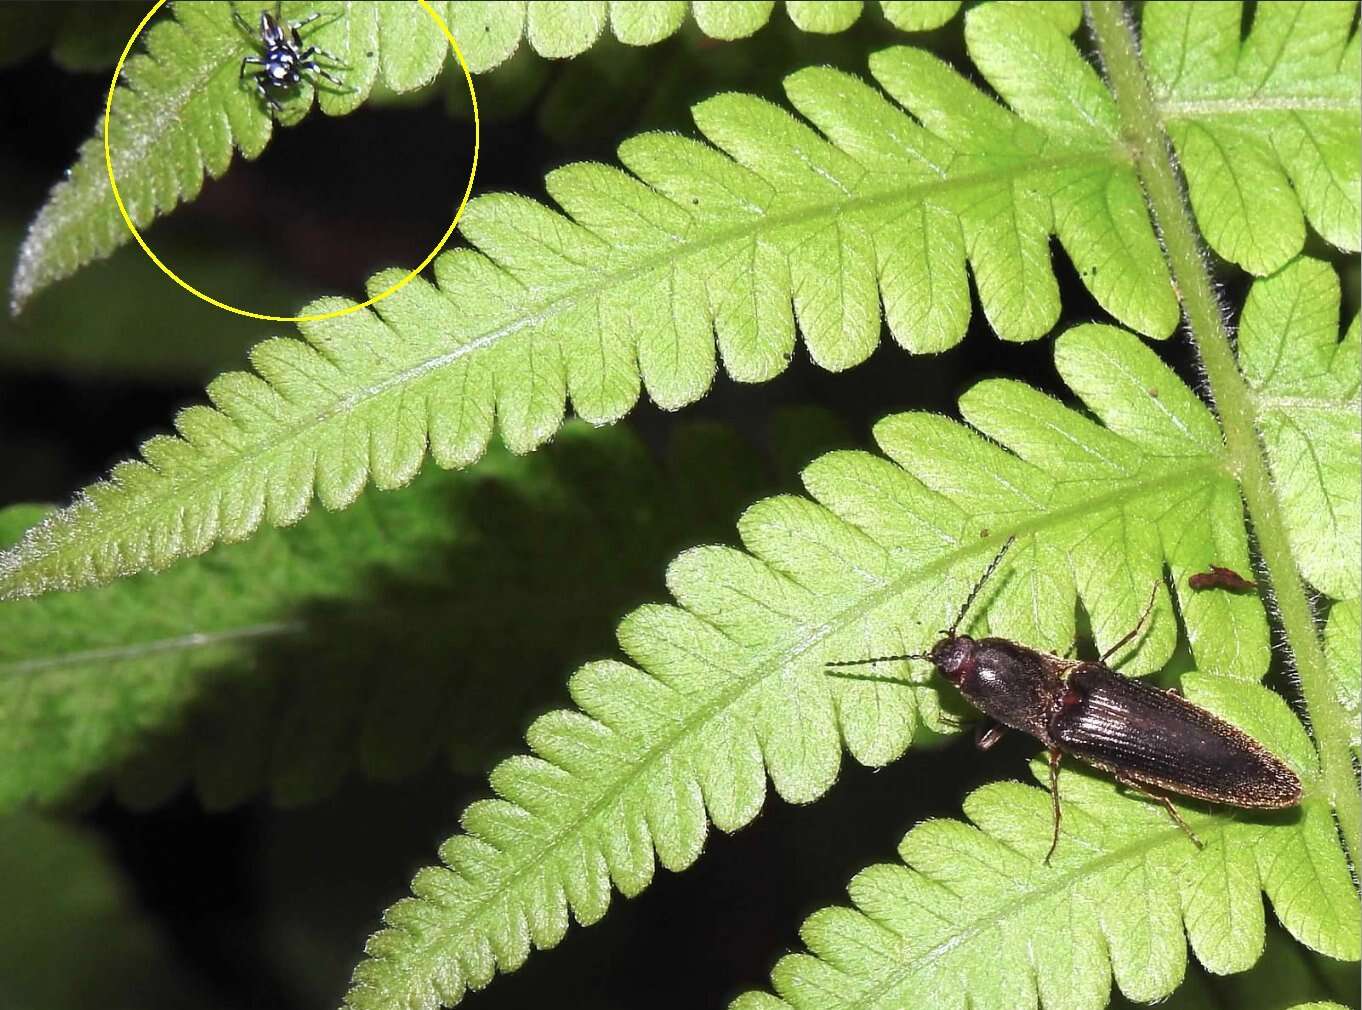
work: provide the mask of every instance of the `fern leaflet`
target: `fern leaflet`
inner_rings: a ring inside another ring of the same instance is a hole
[[[1195,962],[1190,962],[1186,977],[1166,1002],[1158,1003],[1165,1010],[1205,1010],[1209,1007],[1233,1008],[1237,1010],[1280,1010],[1309,999],[1351,998],[1357,971],[1355,965],[1311,951],[1297,942],[1269,916],[1265,947],[1250,970],[1219,976]],[[1111,1010],[1134,1010],[1147,1004],[1135,1003],[1116,993],[1110,1004]]]
[[[254,50],[234,23],[228,0],[174,4],[171,17],[161,17],[144,30],[142,50],[128,59],[111,111],[109,141],[113,170],[130,217],[141,228],[199,192],[205,176],[216,178],[225,173],[236,150],[249,160],[259,156],[270,139],[275,123],[252,88],[240,81],[240,58]],[[301,17],[312,11],[325,15],[308,38],[339,56],[346,66],[347,91],[335,89],[316,94],[322,111],[335,115],[350,112],[367,98],[381,73],[385,86],[398,93],[413,90],[434,78],[448,55],[448,42],[417,4],[358,3],[353,0],[288,0],[283,6],[284,17]],[[12,306],[16,312],[35,292],[132,240],[114,203],[106,172],[101,129],[82,146],[76,164],[55,187],[24,240],[12,282]],[[310,89],[301,88],[285,101],[279,121],[288,125],[304,117],[314,98]]]
[[[468,771],[516,746],[523,712],[558,696],[562,665],[590,652],[629,603],[653,590],[662,563],[681,546],[725,536],[739,507],[770,487],[750,447],[721,428],[688,424],[677,430],[665,469],[655,465],[637,438],[622,428],[590,429],[578,421],[544,452],[522,460],[497,451],[476,472],[424,472],[401,496],[369,496],[345,513],[316,513],[286,535],[275,532],[174,569],[72,594],[55,594],[0,606],[0,813],[24,803],[55,804],[92,795],[110,781],[123,801],[145,808],[192,781],[204,805],[218,809],[266,790],[277,803],[298,804],[329,792],[357,764],[369,777],[390,779],[409,774],[442,753]],[[804,462],[827,443],[827,425],[780,417],[771,434]],[[18,535],[38,509],[0,510],[0,545]],[[537,615],[533,633],[504,633],[530,613]]]
[[[1304,576],[1318,589],[1336,599],[1356,599],[1362,590],[1362,546],[1356,533],[1362,524],[1362,423],[1359,419],[1362,348],[1356,317],[1339,341],[1340,289],[1337,274],[1324,263],[1302,258],[1254,285],[1244,307],[1239,332],[1239,363],[1255,399],[1257,422],[1287,524],[1287,532]]]
[[[1343,2],[1277,2],[1256,4],[1251,31],[1241,40],[1242,4],[1154,3],[1143,6],[1143,54],[1161,112],[1178,153],[1201,232],[1219,255],[1263,276],[1283,266],[1303,249],[1306,220],[1327,242],[1354,252],[1362,239],[1362,185],[1357,138],[1362,121],[1362,69],[1354,3]]]
[[[232,22],[229,0],[195,0],[170,6],[174,18],[162,18],[146,30],[140,52],[129,59],[114,107],[109,136],[115,174],[131,217],[140,229],[198,193],[205,175],[215,178],[227,171],[235,148],[249,160],[261,155],[274,126],[252,88],[241,86],[239,59],[252,50]],[[651,45],[677,32],[689,11],[686,2],[478,2],[431,0],[429,7],[445,21],[474,73],[494,68],[512,55],[523,38],[541,56],[568,57],[589,49],[609,24],[614,36],[628,45]],[[331,116],[349,113],[365,101],[377,85],[397,94],[414,91],[455,63],[444,35],[419,5],[371,0],[285,0],[285,17],[323,14],[308,40],[336,54],[345,66],[346,90],[322,90],[315,95],[320,109]],[[12,281],[11,306],[16,313],[34,293],[130,241],[107,182],[101,136],[98,127],[64,181],[58,183],[29,231]],[[765,25],[774,4],[768,3],[696,3],[692,12],[699,30],[718,38],[741,38]],[[789,9],[792,22],[805,31],[842,31],[858,18],[861,4],[792,4]],[[910,31],[937,27],[952,16],[959,3],[891,4],[888,19]],[[307,89],[287,102],[280,121],[290,125],[305,116],[314,96]],[[1067,20],[1075,5],[1065,4]]]
[[[808,917],[800,933],[811,953],[788,955],[777,964],[771,979],[782,1000],[754,993],[734,1001],[734,1010],[971,1006],[979,1010],[1043,1007],[1047,1010],[1099,1010],[1107,1005],[1113,975],[1123,994],[1139,1003],[1162,1000],[1182,982],[1188,942],[1208,970],[1221,974],[1246,970],[1263,952],[1265,921],[1260,891],[1266,892],[1280,921],[1298,941],[1331,957],[1356,961],[1360,941],[1356,897],[1327,802],[1317,790],[1288,815],[1260,818],[1222,809],[1187,812],[1189,822],[1207,845],[1199,851],[1157,806],[1084,774],[1061,775],[1064,832],[1051,866],[1041,862],[1050,843],[1050,799],[1043,790],[1009,782],[982,787],[965,800],[965,812],[974,825],[932,820],[912,829],[898,848],[903,863],[870,867],[854,877],[849,890],[856,909],[826,908]],[[1193,674],[1182,681],[1188,697],[1233,721],[1288,759],[1310,781],[1319,779],[1315,756],[1303,728],[1281,698],[1259,685]]]
[[[251,359],[259,375],[223,375],[207,391],[217,408],[193,407],[177,417],[178,438],[158,437],[143,447],[144,462],[128,462],[0,559],[0,596],[93,584],[247,537],[262,523],[296,522],[317,496],[327,508],[347,506],[369,480],[385,489],[406,483],[429,451],[442,467],[467,466],[482,453],[496,424],[513,451],[532,450],[559,428],[569,395],[578,415],[600,424],[628,412],[643,386],[662,406],[673,409],[704,395],[720,354],[730,375],[747,382],[778,375],[793,354],[796,319],[815,362],[834,371],[864,361],[879,341],[882,299],[891,334],[911,351],[938,351],[959,342],[969,318],[968,261],[990,323],[1008,339],[1034,339],[1049,331],[1060,311],[1048,240],[1055,230],[1093,292],[1117,317],[1151,336],[1171,332],[1178,310],[1133,172],[1117,150],[1111,98],[1069,40],[1042,15],[1001,6],[981,8],[969,16],[971,49],[1002,92],[1018,99],[1022,115],[1004,110],[933,56],[903,47],[872,58],[876,79],[919,118],[920,125],[861,81],[830,69],[805,70],[786,80],[790,99],[829,139],[774,106],[744,95],[722,95],[695,108],[696,123],[722,151],[672,135],[643,135],[624,144],[620,156],[638,178],[605,166],[579,163],[550,174],[547,187],[571,218],[516,196],[484,196],[469,205],[461,229],[481,251],[458,250],[435,261],[439,287],[416,281],[367,312],[302,327],[305,342],[281,338],[258,345]],[[1056,70],[1076,100],[1072,106],[1035,100]],[[1002,57],[1019,44],[1033,58],[1018,64]],[[380,292],[399,276],[385,271],[370,282]],[[348,303],[323,298],[308,311],[326,311]]]
[[[747,512],[739,527],[748,554],[716,547],[687,552],[672,565],[667,582],[681,606],[641,608],[621,624],[619,642],[639,668],[608,661],[584,666],[570,682],[579,711],[558,711],[536,721],[527,736],[533,754],[505,761],[490,777],[498,798],[469,806],[459,834],[440,850],[445,866],[422,871],[412,884],[416,897],[389,909],[386,928],[372,939],[349,1000],[356,1009],[450,1003],[563,936],[570,912],[585,924],[605,914],[612,885],[630,895],[647,886],[655,857],[670,870],[686,867],[700,854],[708,819],[727,832],[747,824],[763,802],[767,777],[790,802],[810,802],[831,786],[844,746],[864,764],[886,763],[907,748],[919,724],[941,728],[936,691],[909,672],[904,686],[833,680],[822,671],[829,660],[920,650],[945,621],[1003,537],[1018,536],[981,619],[992,632],[1060,652],[1074,640],[1074,601],[1081,598],[1099,644],[1113,642],[1134,624],[1153,585],[1160,585],[1149,635],[1115,659],[1128,672],[1147,672],[1165,663],[1178,636],[1162,571],[1170,569],[1197,665],[1226,677],[1255,679],[1267,669],[1268,645],[1264,613],[1257,598],[1187,591],[1186,576],[1212,556],[1245,564],[1248,554],[1236,483],[1224,467],[1218,430],[1208,410],[1136,337],[1107,327],[1087,325],[1059,338],[1055,364],[1105,427],[1019,383],[993,379],[976,385],[959,404],[966,420],[1003,447],[941,417],[908,414],[879,423],[875,437],[897,465],[863,453],[832,453],[811,464],[803,476],[817,503],[791,496],[762,501]]]

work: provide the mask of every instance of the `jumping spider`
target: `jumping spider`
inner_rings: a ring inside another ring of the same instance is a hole
[[[284,22],[277,6],[275,15],[263,9],[259,17],[258,43],[264,51],[263,57],[248,55],[243,58],[238,79],[245,79],[248,65],[257,65],[262,68],[253,75],[259,95],[277,112],[282,109],[272,92],[289,88],[304,79],[304,72],[312,72],[343,88],[345,83],[319,65],[312,56],[319,55],[339,66],[341,62],[337,57],[316,46],[304,47],[299,30],[322,16],[315,12],[300,21]],[[249,25],[235,8],[231,11],[238,26],[256,41]],[[316,81],[308,79],[316,87]]]

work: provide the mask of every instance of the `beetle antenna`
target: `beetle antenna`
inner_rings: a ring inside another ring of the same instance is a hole
[[[833,678],[867,682],[891,684],[897,686],[912,686],[910,682],[896,677],[870,674],[860,674],[839,672],[831,670],[824,670],[827,675]],[[854,665],[857,661],[851,661],[831,665],[845,666]],[[858,662],[874,662],[877,660],[866,660]]]
[[[961,622],[982,587],[996,570],[1005,554],[1015,541],[1015,536],[1009,536],[978,581],[974,585],[957,615],[950,630],[942,633],[948,637],[954,637]],[[932,657],[926,653],[911,653],[852,660],[828,662],[824,667],[848,667],[914,659],[930,661]],[[849,679],[889,680],[898,683],[903,683],[895,678],[866,677],[833,673],[825,670],[831,676],[845,677]]]
[[[874,664],[880,662],[899,661],[913,659],[928,660],[929,656],[925,654],[903,654],[890,656],[880,656],[861,659],[829,662],[824,665],[828,667],[845,667]],[[898,682],[896,678],[863,678],[852,675],[837,674],[829,673],[830,676],[848,677],[854,679],[894,680]]]
[[[1012,534],[1004,543],[982,575],[974,585],[957,614],[949,630],[944,633],[948,638],[954,638],[960,625],[976,597],[983,586],[994,573],[1006,553],[1015,541],[1016,537]]]

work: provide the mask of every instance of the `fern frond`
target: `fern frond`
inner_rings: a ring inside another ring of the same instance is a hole
[[[174,5],[174,18],[162,18],[146,29],[144,52],[128,60],[109,126],[111,159],[129,215],[141,229],[182,201],[197,196],[205,175],[216,177],[226,172],[235,147],[249,160],[261,153],[274,125],[238,77],[239,62],[250,46],[232,24],[230,3],[225,1]],[[92,137],[83,144],[76,163],[53,191],[28,232],[11,282],[12,308],[16,313],[34,292],[132,240],[115,206],[107,177],[100,124]]]
[[[229,0],[196,0],[171,6],[172,15],[147,28],[140,52],[128,60],[109,129],[114,172],[130,215],[139,228],[198,195],[205,176],[216,178],[226,172],[236,149],[248,160],[258,157],[272,136],[273,122],[254,91],[239,80],[240,58],[253,50],[233,23]],[[770,18],[773,3],[687,3],[629,2],[479,2],[432,0],[430,7],[444,19],[474,73],[494,68],[512,55],[523,39],[541,56],[562,58],[589,49],[607,27],[625,45],[651,45],[677,32],[690,12],[700,30],[718,39],[750,36]],[[338,56],[345,67],[346,88],[318,91],[317,104],[328,115],[348,114],[367,100],[380,77],[385,88],[398,94],[416,90],[455,64],[445,37],[419,5],[367,0],[285,0],[285,17],[324,14],[307,38]],[[132,240],[114,205],[106,174],[99,124],[64,181],[57,184],[31,227],[12,280],[11,306],[17,313],[34,293]],[[859,18],[861,3],[847,4],[791,4],[787,12],[796,26],[808,32],[839,32]],[[911,32],[936,27],[952,17],[959,3],[892,4],[887,19]],[[314,96],[305,88],[286,103],[281,122],[291,124],[305,116]]]
[[[1245,303],[1239,329],[1238,354],[1240,368],[1253,394],[1258,428],[1264,442],[1294,555],[1299,558],[1302,574],[1319,590],[1336,599],[1357,598],[1362,589],[1362,546],[1357,533],[1362,524],[1362,424],[1359,364],[1362,359],[1358,317],[1354,317],[1340,342],[1340,288],[1337,273],[1323,262],[1302,258],[1253,286]]]
[[[372,778],[392,779],[414,772],[439,755],[470,771],[516,746],[528,709],[541,708],[561,693],[561,668],[594,649],[629,603],[654,591],[661,565],[680,547],[725,536],[741,506],[771,487],[750,447],[725,429],[687,424],[677,430],[666,467],[659,467],[627,429],[593,429],[576,422],[545,452],[522,460],[497,451],[474,473],[425,472],[400,496],[368,496],[347,513],[313,515],[286,536],[275,532],[167,572],[73,594],[57,594],[0,606],[0,813],[22,803],[53,804],[94,794],[110,781],[124,802],[148,807],[191,780],[205,805],[218,809],[267,790],[276,802],[295,804],[326,794],[356,766]],[[827,445],[827,422],[778,417],[771,436],[806,461]],[[38,510],[0,510],[0,545],[13,539]],[[533,627],[506,634],[533,613]]]
[[[179,965],[174,943],[140,907],[118,860],[93,830],[30,815],[0,817],[0,906],[12,911],[0,918],[0,994],[6,1007],[78,1010],[95,1004],[108,1007],[173,1006],[187,1010],[212,1007],[206,991]],[[79,967],[70,967],[77,950]]]
[[[199,193],[205,177],[217,178],[226,172],[236,150],[249,160],[260,155],[273,133],[274,121],[252,86],[240,80],[240,60],[255,49],[234,22],[229,0],[177,4],[144,31],[142,49],[127,61],[110,120],[109,141],[114,173],[130,217],[141,228]],[[283,16],[297,18],[312,12],[324,15],[307,38],[336,54],[346,66],[346,90],[324,90],[315,95],[321,109],[332,116],[351,112],[367,99],[381,74],[385,87],[399,93],[415,90],[436,77],[449,54],[447,41],[419,5],[326,0],[286,0]],[[75,165],[55,188],[29,230],[12,281],[12,307],[16,313],[34,293],[132,240],[112,198],[104,160],[101,119],[94,136],[83,145]],[[284,101],[280,121],[288,125],[304,117],[314,99],[311,89],[303,87]]]
[[[666,409],[691,403],[709,388],[718,358],[739,381],[760,382],[782,372],[793,353],[797,320],[813,360],[833,371],[862,362],[879,343],[882,304],[893,337],[912,352],[940,351],[961,340],[970,314],[968,262],[990,323],[1008,339],[1036,339],[1054,326],[1060,306],[1048,245],[1055,232],[1099,301],[1142,333],[1168,335],[1178,310],[1134,174],[1117,149],[1111,98],[1069,40],[1042,15],[1001,5],[977,9],[969,18],[972,52],[1021,114],[1002,108],[933,56],[903,47],[873,57],[874,75],[921,123],[854,77],[824,68],[801,71],[785,82],[791,100],[828,138],[773,105],[745,95],[722,95],[695,107],[696,122],[718,149],[672,135],[646,134],[624,143],[619,154],[634,176],[602,165],[578,164],[551,173],[547,187],[571,218],[518,196],[486,196],[469,204],[461,229],[480,251],[458,250],[435,261],[439,288],[418,280],[366,312],[301,327],[306,341],[279,339],[258,346],[251,359],[259,375],[226,374],[207,390],[217,409],[194,407],[177,417],[178,438],[153,438],[139,462],[128,462],[0,560],[0,596],[99,583],[248,536],[260,525],[296,522],[317,496],[327,508],[345,507],[368,482],[390,489],[408,481],[429,451],[442,467],[466,466],[482,454],[496,424],[512,450],[526,452],[553,435],[570,398],[577,414],[599,424],[625,415],[643,388]],[[1042,100],[1056,74],[1076,105]],[[374,292],[387,288],[400,274],[385,271],[370,281]],[[323,298],[309,312],[352,304]]]
[[[873,866],[856,875],[848,888],[856,909],[825,908],[806,919],[800,934],[810,953],[785,956],[775,967],[771,980],[781,1000],[753,993],[734,1002],[734,1010],[858,1008],[909,1006],[1097,1010],[1107,1005],[1113,977],[1126,997],[1144,1003],[1166,998],[1183,980],[1187,943],[1210,971],[1221,974],[1248,969],[1263,951],[1265,923],[1260,891],[1269,897],[1278,918],[1296,940],[1331,957],[1356,961],[1360,938],[1356,894],[1323,791],[1310,792],[1298,811],[1261,818],[1222,808],[1185,809],[1185,818],[1206,844],[1199,851],[1158,806],[1087,775],[1063,774],[1059,783],[1064,815],[1060,843],[1050,867],[1042,862],[1051,840],[1051,800],[1044,790],[1015,783],[996,783],[975,791],[963,804],[972,825],[942,819],[914,827],[898,846],[902,863]],[[1290,762],[1315,787],[1319,771],[1309,738],[1282,698],[1255,684],[1195,674],[1182,680],[1186,696],[1237,724]]]
[[[1333,246],[1356,252],[1362,239],[1362,179],[1357,138],[1362,125],[1362,72],[1354,2],[1270,2],[1255,5],[1251,30],[1242,38],[1242,3],[1153,3],[1143,5],[1142,51],[1160,111],[1179,156],[1199,228],[1215,252],[1255,274],[1266,275],[1283,266],[1303,249],[1306,222]]]
[[[650,46],[678,33],[690,18],[700,33],[715,40],[733,40],[748,37],[767,25],[777,6],[774,0],[735,2],[630,0],[605,2],[494,2],[449,4],[449,25],[461,47],[468,38],[466,57],[475,73],[491,69],[510,57],[524,40],[537,55],[550,58],[576,57],[596,44],[607,33],[628,46]],[[781,5],[790,22],[801,31],[824,34],[846,31],[862,17],[864,4],[859,0],[844,0],[835,3],[794,0]],[[887,22],[901,30],[911,32],[932,30],[947,23],[961,6],[958,0],[947,2],[882,2],[877,5]],[[1075,21],[1074,4],[1064,4]]]
[[[706,547],[680,555],[667,577],[679,605],[643,607],[621,623],[619,643],[638,666],[603,661],[581,668],[569,684],[579,711],[557,711],[536,721],[527,735],[532,753],[503,762],[490,776],[497,799],[472,804],[441,855],[445,865],[420,872],[412,885],[416,897],[393,906],[357,972],[349,1004],[357,1010],[449,1004],[562,937],[570,914],[588,924],[605,914],[612,886],[631,896],[648,885],[656,860],[673,871],[686,867],[700,854],[709,821],[730,832],[752,820],[764,800],[767,777],[789,802],[810,802],[832,785],[844,745],[859,762],[881,765],[904,751],[920,724],[941,728],[936,692],[919,670],[900,669],[907,686],[832,679],[823,672],[828,661],[922,650],[945,624],[1003,538],[1019,538],[979,608],[976,626],[1060,653],[1073,643],[1076,599],[1083,601],[1098,643],[1112,643],[1135,624],[1153,586],[1159,589],[1149,633],[1114,659],[1126,672],[1148,672],[1165,663],[1178,637],[1163,571],[1170,570],[1197,663],[1228,677],[1257,678],[1267,669],[1268,647],[1264,613],[1257,598],[1188,591],[1185,577],[1212,556],[1246,564],[1248,555],[1237,487],[1224,465],[1218,430],[1208,410],[1137,337],[1105,326],[1069,330],[1057,343],[1056,367],[1103,425],[1017,382],[991,379],[972,388],[959,403],[965,420],[1000,446],[960,424],[933,415],[901,414],[877,424],[875,437],[894,463],[862,452],[831,453],[807,467],[803,479],[816,500],[783,496],[755,504],[739,523],[746,552]]]

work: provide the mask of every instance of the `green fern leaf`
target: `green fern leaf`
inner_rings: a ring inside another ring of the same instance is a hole
[[[1232,1008],[1236,1010],[1280,1010],[1306,1000],[1348,999],[1357,987],[1355,965],[1305,949],[1269,916],[1265,945],[1261,955],[1249,970],[1226,975],[1214,973],[1195,960],[1190,961],[1185,979],[1167,1000],[1158,1004],[1161,1010],[1205,1010],[1209,1007]],[[1143,1005],[1129,1000],[1115,992],[1110,1003],[1111,1010],[1135,1010]]]
[[[852,26],[860,17],[862,4],[859,0],[835,0],[831,3],[818,0],[786,0],[786,10],[792,22],[803,31],[826,34],[844,31]],[[935,6],[921,13],[928,17],[940,13]]]
[[[660,567],[679,547],[724,536],[743,503],[771,488],[749,446],[723,429],[690,424],[678,429],[664,470],[625,429],[590,429],[577,422],[543,453],[522,460],[497,451],[475,473],[427,471],[402,496],[368,496],[347,513],[317,513],[286,536],[274,532],[175,569],[73,594],[56,594],[0,606],[0,812],[22,803],[54,804],[94,794],[110,780],[122,800],[145,808],[192,780],[205,805],[219,809],[267,789],[275,801],[293,805],[328,793],[356,764],[369,777],[390,779],[409,774],[442,753],[469,771],[516,746],[526,709],[541,708],[561,691],[561,668],[593,650],[629,602],[654,591]],[[804,463],[828,443],[828,422],[779,416],[771,436]],[[0,544],[13,540],[41,509],[0,510]],[[537,614],[532,632],[504,633],[527,613]]]
[[[1060,310],[1048,245],[1054,230],[1096,296],[1118,317],[1150,335],[1165,336],[1177,321],[1177,307],[1134,174],[1118,152],[1111,99],[1070,41],[1045,18],[1021,8],[981,8],[969,17],[971,52],[1021,114],[1006,111],[927,53],[899,47],[871,59],[877,80],[917,116],[921,126],[858,79],[826,68],[801,71],[785,83],[792,101],[829,139],[771,104],[743,95],[722,95],[695,108],[696,122],[721,151],[674,135],[646,134],[623,144],[620,157],[638,178],[599,164],[571,165],[548,176],[548,190],[572,218],[515,195],[482,196],[468,207],[461,229],[481,251],[458,250],[435,261],[439,288],[418,280],[367,312],[301,327],[306,341],[278,339],[258,346],[251,359],[259,375],[223,375],[207,391],[217,409],[192,407],[177,418],[178,438],[158,437],[143,447],[144,462],[128,462],[0,560],[0,596],[99,583],[247,537],[260,525],[296,522],[317,496],[327,508],[346,507],[369,481],[384,489],[405,484],[429,451],[442,467],[466,466],[481,455],[496,423],[510,448],[523,453],[547,440],[560,425],[568,396],[579,415],[597,424],[615,420],[632,408],[642,385],[662,407],[675,408],[700,398],[712,382],[717,356],[739,381],[765,381],[783,370],[794,350],[796,319],[814,361],[833,371],[862,362],[879,343],[882,300],[891,335],[913,352],[940,351],[960,341],[969,317],[969,262],[989,321],[1008,339],[1035,339],[1051,329]],[[370,282],[373,291],[386,289],[399,274],[385,271]],[[308,311],[329,311],[351,303],[323,298]],[[1008,53],[1019,49],[1033,58],[1018,64]]]
[[[175,943],[142,911],[118,861],[93,831],[31,815],[0,817],[0,905],[12,912],[0,918],[0,1001],[5,1007],[77,1010],[97,1004],[104,1007],[173,1006],[187,1010],[214,1005],[210,997],[178,964]],[[79,966],[72,967],[72,951],[80,951]]]
[[[139,228],[148,225],[155,216],[198,194],[205,174],[216,177],[226,171],[235,146],[249,159],[258,155],[269,138],[273,123],[238,79],[237,65],[249,46],[232,25],[228,2],[175,5],[175,20],[163,19],[146,30],[146,53],[130,59],[123,72],[128,86],[120,90],[110,124],[110,147],[113,165],[128,212]],[[12,306],[15,312],[38,290],[131,240],[113,200],[106,173],[100,128],[95,135],[83,145],[76,164],[54,190],[32,225],[21,251],[12,282]]]
[[[1362,237],[1362,186],[1357,139],[1362,123],[1362,73],[1354,2],[1310,2],[1256,4],[1251,31],[1241,39],[1242,3],[1151,3],[1143,6],[1143,52],[1158,103],[1178,153],[1200,230],[1216,253],[1262,276],[1283,266],[1304,247],[1306,220],[1325,240],[1342,249],[1357,251]]]
[[[1362,727],[1359,723],[1359,715],[1362,711],[1362,607],[1357,599],[1337,601],[1330,609],[1324,637],[1327,658],[1334,678],[1335,689],[1340,702],[1351,717],[1354,732],[1353,743],[1354,748],[1362,747]]]
[[[226,171],[236,149],[249,160],[260,155],[272,135],[273,122],[253,89],[239,80],[239,60],[253,49],[232,21],[228,0],[197,0],[171,6],[173,18],[162,18],[146,30],[140,54],[129,58],[110,124],[110,147],[121,194],[138,229],[197,195],[206,175],[215,179]],[[429,7],[446,22],[473,73],[489,70],[511,57],[523,38],[543,57],[572,57],[590,48],[609,24],[614,36],[627,45],[651,45],[677,32],[687,15],[687,3],[629,2],[477,2],[434,0]],[[282,7],[286,17],[323,14],[307,39],[335,54],[344,65],[347,90],[322,90],[315,96],[326,115],[348,114],[368,99],[376,83],[397,94],[414,91],[454,64],[447,39],[419,5],[365,0],[287,0]],[[98,126],[65,179],[56,185],[31,228],[12,279],[11,308],[17,313],[33,294],[131,240],[113,201],[106,175],[101,132]],[[764,26],[774,5],[768,4],[696,4],[693,12],[699,29],[717,38],[740,38]],[[889,20],[917,31],[949,20],[958,4],[912,4]],[[809,31],[840,31],[857,18],[861,4],[856,3],[835,19],[794,6],[790,11],[793,22]],[[304,117],[314,98],[310,88],[285,101],[280,121],[287,126]],[[46,20],[29,29],[41,38]]]
[[[807,918],[800,934],[810,953],[788,955],[773,970],[772,981],[782,1000],[754,994],[736,1000],[734,1010],[910,1006],[1098,1010],[1108,1002],[1113,977],[1126,997],[1143,1003],[1164,999],[1183,981],[1187,942],[1210,972],[1244,971],[1263,953],[1265,923],[1260,892],[1266,892],[1280,921],[1298,942],[1333,957],[1356,961],[1360,942],[1357,900],[1327,802],[1318,791],[1316,758],[1303,729],[1282,699],[1259,685],[1196,674],[1182,681],[1188,697],[1241,726],[1291,763],[1309,784],[1301,809],[1281,816],[1254,817],[1223,809],[1186,809],[1188,822],[1206,844],[1198,850],[1158,807],[1088,775],[1062,774],[1063,834],[1051,866],[1042,863],[1051,838],[1050,799],[1043,790],[1010,782],[977,789],[964,803],[971,825],[946,820],[928,821],[909,832],[898,849],[903,863],[869,867],[849,885],[855,909],[826,908]]]
[[[233,21],[228,0],[173,5],[173,17],[161,17],[144,31],[142,50],[127,61],[110,120],[109,143],[114,172],[130,217],[140,229],[198,193],[206,176],[217,178],[226,171],[236,150],[249,160],[263,152],[275,123],[252,87],[240,79],[240,59],[256,50]],[[338,0],[290,0],[282,6],[284,17],[301,17],[311,12],[324,15],[307,39],[336,54],[345,65],[346,90],[322,90],[315,95],[320,109],[333,116],[353,111],[369,96],[381,73],[384,86],[398,93],[411,91],[435,78],[449,55],[447,42],[420,6]],[[12,281],[12,305],[16,312],[35,292],[132,240],[114,202],[107,177],[100,125],[86,143],[66,179],[57,184],[28,232]],[[308,87],[282,101],[281,124],[295,123],[306,114],[315,96]],[[447,4],[437,3],[434,8],[448,15]]]
[[[1255,397],[1258,425],[1266,450],[1295,556],[1299,558],[1303,575],[1318,589],[1336,599],[1356,598],[1362,590],[1362,545],[1357,534],[1362,522],[1362,424],[1359,420],[1360,347],[1358,318],[1353,319],[1344,338],[1339,340],[1340,287],[1336,273],[1318,260],[1299,259],[1273,276],[1255,284],[1245,304],[1239,331],[1239,358],[1242,371]]]
[[[687,867],[700,853],[709,820],[729,832],[752,820],[764,800],[767,778],[789,802],[812,802],[833,783],[843,745],[860,762],[880,765],[903,753],[920,724],[942,729],[937,694],[918,673],[906,672],[907,686],[833,680],[823,673],[829,660],[921,650],[945,623],[1003,537],[1018,538],[975,625],[1056,652],[1073,643],[1075,603],[1081,600],[1099,644],[1113,643],[1136,623],[1153,587],[1158,587],[1150,631],[1113,660],[1129,673],[1148,672],[1165,664],[1178,637],[1163,572],[1170,569],[1196,663],[1227,678],[1257,678],[1267,669],[1268,643],[1263,607],[1255,597],[1188,591],[1185,576],[1213,559],[1246,566],[1248,555],[1237,487],[1227,469],[1211,412],[1135,336],[1106,327],[1085,325],[1060,337],[1055,353],[1058,371],[1104,425],[1019,383],[997,379],[975,385],[959,403],[965,419],[994,442],[942,417],[919,414],[893,416],[876,426],[876,438],[895,464],[864,453],[832,453],[807,467],[803,479],[817,501],[782,496],[754,505],[739,524],[746,552],[706,547],[679,556],[667,576],[679,606],[642,607],[622,623],[618,640],[638,667],[606,661],[581,668],[569,685],[580,711],[558,711],[538,720],[527,735],[532,753],[501,764],[490,776],[497,798],[469,806],[459,834],[440,850],[445,865],[418,874],[413,898],[391,908],[356,975],[349,1003],[358,1010],[447,1004],[562,938],[570,915],[588,924],[605,914],[612,886],[631,896],[648,885],[656,860],[672,871]]]
[[[927,31],[940,27],[945,24],[954,16],[960,5],[952,0],[942,2],[902,0],[881,0],[881,9],[887,20],[904,31]]]

